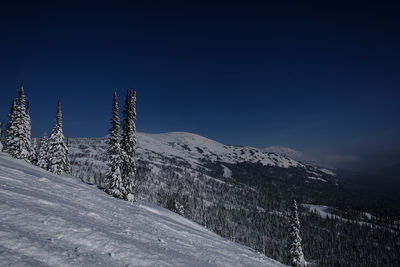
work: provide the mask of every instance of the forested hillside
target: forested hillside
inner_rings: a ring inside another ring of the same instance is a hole
[[[300,220],[305,258],[311,265],[328,266],[353,264],[353,266],[397,266],[400,262],[398,251],[400,242],[398,218],[394,216],[387,216],[385,211],[374,208],[372,200],[363,202],[362,194],[353,192],[335,176],[328,171],[254,148],[226,146],[199,136],[185,133],[176,133],[153,135],[138,133],[138,178],[141,182],[139,198],[158,204],[201,224],[222,236],[251,247],[281,262],[286,262],[287,256],[288,221],[287,214],[292,200],[296,198],[300,207]],[[105,139],[101,138],[91,139],[70,139],[71,162],[74,175],[87,182],[102,185],[105,162]],[[319,207],[326,206],[326,212],[321,215],[321,209],[311,209],[309,203]],[[394,203],[382,199],[382,203],[386,203],[391,211],[396,210],[391,207]]]

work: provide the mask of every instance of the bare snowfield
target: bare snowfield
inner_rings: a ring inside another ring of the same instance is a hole
[[[58,176],[24,162],[12,158],[4,153],[0,153],[0,266],[6,266],[285,266],[250,249],[222,238],[201,226],[167,210],[151,204],[142,202],[132,204],[109,196],[94,186],[82,183],[79,179],[67,176]]]

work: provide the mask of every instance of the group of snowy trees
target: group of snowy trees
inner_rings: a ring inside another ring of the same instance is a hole
[[[31,141],[31,122],[29,112],[29,103],[25,105],[25,98],[23,86],[21,84],[19,91],[18,98],[12,100],[6,131],[6,139],[4,151],[8,153],[15,158],[24,160],[32,163],[42,168],[57,174],[68,173],[70,172],[70,166],[68,158],[68,149],[64,141],[64,137],[62,129],[62,115],[60,102],[58,102],[55,123],[49,140],[47,140],[46,133],[40,143],[39,153],[36,153],[36,150]]]
[[[32,145],[31,138],[31,122],[29,112],[29,102],[26,106],[23,86],[21,85],[19,91],[18,98],[12,101],[6,129],[6,141],[3,150],[15,158],[24,160],[57,174],[70,173],[71,169],[68,157],[68,148],[65,142],[65,138],[63,134],[61,104],[58,102],[55,122],[49,140],[45,133],[39,144],[39,149]],[[114,91],[113,106],[112,125],[109,130],[108,147],[108,152],[109,158],[108,163],[107,184],[106,191],[115,197],[130,201],[136,201],[138,184],[135,181],[135,174],[136,168],[134,158],[136,146],[136,129],[135,125],[136,113],[135,107],[136,103],[136,93],[133,89],[128,89],[126,95],[123,113],[123,119],[120,126],[118,111],[117,95]]]
[[[135,128],[136,111],[135,107],[136,103],[136,93],[133,89],[128,89],[126,95],[123,113],[123,119],[121,124],[122,134],[120,128],[117,94],[118,93],[114,92],[113,99],[112,109],[111,128],[109,129],[108,146],[108,164],[107,182],[108,184],[106,191],[115,197],[130,201],[136,201],[137,197],[137,184],[135,184],[135,174],[136,168],[134,160],[136,145],[136,126]]]

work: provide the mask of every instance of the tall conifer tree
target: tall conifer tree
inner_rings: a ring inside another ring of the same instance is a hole
[[[137,140],[136,139],[136,128],[135,124],[136,116],[136,93],[133,89],[128,89],[126,93],[125,103],[123,112],[122,131],[122,138],[121,142],[122,154],[122,171],[123,185],[127,193],[126,198],[127,200],[134,201],[137,199],[135,184],[135,175],[136,167],[134,159],[136,147]]]
[[[69,155],[69,140],[67,136],[66,148],[67,146],[66,155],[66,159],[65,172],[68,173],[72,173],[72,169],[70,164]]]
[[[294,199],[292,208],[289,217],[289,231],[288,254],[289,257],[288,262],[289,265],[295,267],[303,267],[307,266],[302,249],[301,245],[300,228],[300,221],[299,223],[297,204]]]
[[[122,162],[121,158],[120,135],[120,130],[118,110],[117,95],[116,91],[114,91],[112,109],[111,128],[109,129],[108,146],[107,152],[109,157],[108,162],[108,171],[107,176],[108,186],[107,190],[109,194],[119,198],[124,198],[126,193],[124,189],[123,184],[121,173],[121,166]]]
[[[39,153],[37,157],[37,166],[46,170],[48,170],[49,161],[48,158],[48,141],[46,132],[45,132],[42,139],[41,140],[40,144]]]
[[[28,158],[31,163],[34,163],[36,159],[35,160],[36,156],[34,150],[34,148],[31,141],[31,121],[29,113],[30,111],[30,102],[27,102],[25,117],[24,121],[25,121],[26,140],[28,153]]]
[[[30,119],[29,114],[26,113],[25,101],[25,97],[23,87],[21,84],[17,100],[13,103],[10,114],[9,118],[9,122],[7,134],[7,152],[12,156],[16,158],[25,160],[30,161],[31,157],[32,149],[30,141]]]
[[[68,172],[68,168],[67,157],[68,149],[64,141],[64,137],[62,127],[62,115],[60,101],[58,101],[55,123],[49,140],[49,171],[50,171],[59,175],[63,173]]]
[[[16,139],[13,137],[16,135],[15,132],[16,129],[12,126],[14,125],[15,113],[16,100],[14,99],[13,99],[10,107],[10,111],[8,115],[8,120],[6,128],[6,138],[5,149],[11,156],[13,152],[12,151],[16,149]]]

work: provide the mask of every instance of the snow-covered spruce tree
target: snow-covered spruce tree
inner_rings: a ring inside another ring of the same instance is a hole
[[[49,161],[48,160],[48,140],[46,132],[45,132],[42,139],[41,140],[40,144],[39,153],[37,157],[37,166],[46,170],[48,170]]]
[[[36,160],[36,155],[34,151],[34,146],[32,145],[31,138],[31,121],[29,113],[30,109],[30,102],[27,102],[25,118],[25,123],[26,137],[28,145],[27,144],[28,154],[29,154],[28,158],[31,163],[34,163]]]
[[[121,150],[122,148],[122,167],[121,169],[122,173],[123,185],[125,190],[127,194],[124,198],[130,201],[136,201],[137,197],[137,184],[135,184],[135,174],[136,168],[134,160],[135,153],[136,147],[136,129],[135,125],[136,115],[136,93],[133,89],[128,89],[126,95],[124,108],[123,112],[122,131]]]
[[[300,228],[300,221],[299,223],[297,204],[294,199],[292,208],[289,217],[289,230],[288,255],[288,265],[295,267],[303,267],[307,266],[302,249],[301,245]]]
[[[13,103],[9,117],[9,123],[7,133],[7,152],[12,156],[16,158],[25,160],[29,162],[30,160],[32,151],[30,139],[30,119],[29,114],[26,113],[25,101],[25,97],[24,92],[22,84],[20,87],[19,94],[17,100]]]
[[[68,172],[68,168],[67,157],[68,149],[64,141],[64,137],[62,127],[62,115],[60,101],[58,101],[55,123],[49,140],[49,146],[48,153],[49,161],[48,170],[59,175],[63,173]]]
[[[15,148],[16,140],[14,137],[16,134],[14,133],[15,129],[15,128],[11,126],[14,124],[15,112],[16,101],[17,100],[13,99],[10,107],[10,111],[8,115],[8,120],[6,128],[6,136],[5,151],[9,153],[11,156],[10,150],[13,150],[17,148]]]
[[[116,197],[119,198],[124,198],[126,193],[123,184],[121,173],[121,166],[122,162],[121,158],[120,135],[120,130],[117,98],[117,94],[114,90],[112,110],[111,127],[109,130],[109,135],[107,143],[109,148],[107,150],[109,159],[108,160],[108,165],[107,182],[108,184],[106,192]]]
[[[67,173],[71,173],[72,171],[71,164],[70,166],[69,153],[69,140],[67,136],[66,148],[67,146],[66,157],[66,161],[65,172]]]

